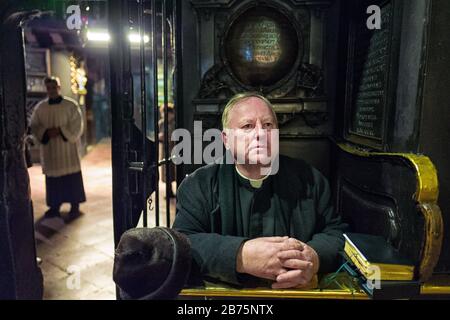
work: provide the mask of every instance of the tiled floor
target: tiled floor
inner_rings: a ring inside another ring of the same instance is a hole
[[[81,204],[82,216],[72,220],[67,217],[67,213],[70,208],[69,204],[64,204],[61,210],[63,218],[44,219],[43,215],[47,208],[45,204],[45,178],[42,174],[40,165],[35,165],[29,169],[31,189],[34,208],[35,222],[35,231],[38,255],[42,260],[41,268],[44,276],[44,299],[115,299],[115,286],[112,278],[113,258],[114,254],[112,208],[111,148],[110,142],[106,141],[95,146],[82,160],[82,171],[87,199],[86,203]],[[161,191],[166,189],[164,184],[160,182],[160,208],[160,221],[165,222],[165,202]],[[149,225],[154,219],[150,211]],[[171,203],[172,212],[174,207],[174,199]]]

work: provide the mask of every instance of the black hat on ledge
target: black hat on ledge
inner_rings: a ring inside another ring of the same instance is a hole
[[[153,228],[136,228],[126,231],[122,236],[116,249],[115,253],[113,273],[113,279],[120,289],[120,297],[125,300],[132,299],[148,300],[169,299],[174,299],[182,289],[186,282],[189,275],[191,263],[191,250],[189,240],[186,236],[174,230],[163,227],[157,227]]]

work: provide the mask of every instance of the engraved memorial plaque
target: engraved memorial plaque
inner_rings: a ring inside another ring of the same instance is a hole
[[[224,40],[224,54],[225,62],[236,79],[245,86],[257,88],[271,86],[289,75],[291,71],[295,70],[301,57],[303,49],[301,41],[301,37],[299,33],[286,15],[272,7],[260,6],[249,9],[241,14],[232,22],[225,35]]]
[[[33,50],[31,49],[27,51],[26,58],[25,69],[26,67],[26,72],[30,74],[34,74],[47,75],[48,70],[47,61],[47,54],[46,50]]]
[[[387,96],[389,78],[389,66],[391,54],[391,49],[393,6],[390,1],[381,8],[381,29],[377,30],[368,30],[365,19],[360,20],[360,22],[355,24],[353,43],[353,58],[352,89],[350,93],[351,103],[351,109],[350,132],[357,135],[376,140],[382,140],[384,133],[384,121],[386,106],[388,102]]]

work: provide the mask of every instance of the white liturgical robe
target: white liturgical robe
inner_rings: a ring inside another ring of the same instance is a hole
[[[60,103],[53,104],[49,104],[48,99],[42,101],[36,106],[31,119],[31,130],[33,134],[41,144],[41,161],[43,173],[50,177],[59,177],[81,171],[80,158],[77,147],[77,143],[83,131],[83,120],[81,111],[76,101],[64,96]],[[51,128],[60,128],[62,135],[52,138],[46,143],[42,143],[45,132]]]

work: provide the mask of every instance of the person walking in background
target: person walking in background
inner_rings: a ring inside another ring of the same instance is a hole
[[[61,96],[59,79],[55,77],[48,77],[44,81],[46,87],[48,98],[40,102],[36,107],[31,118],[31,132],[40,143],[42,171],[46,178],[46,200],[49,210],[45,213],[45,217],[55,217],[60,216],[59,210],[62,203],[71,203],[70,217],[79,215],[79,204],[86,201],[81,170],[80,159],[77,144],[83,132],[83,123],[82,114],[77,102],[67,97]]]

